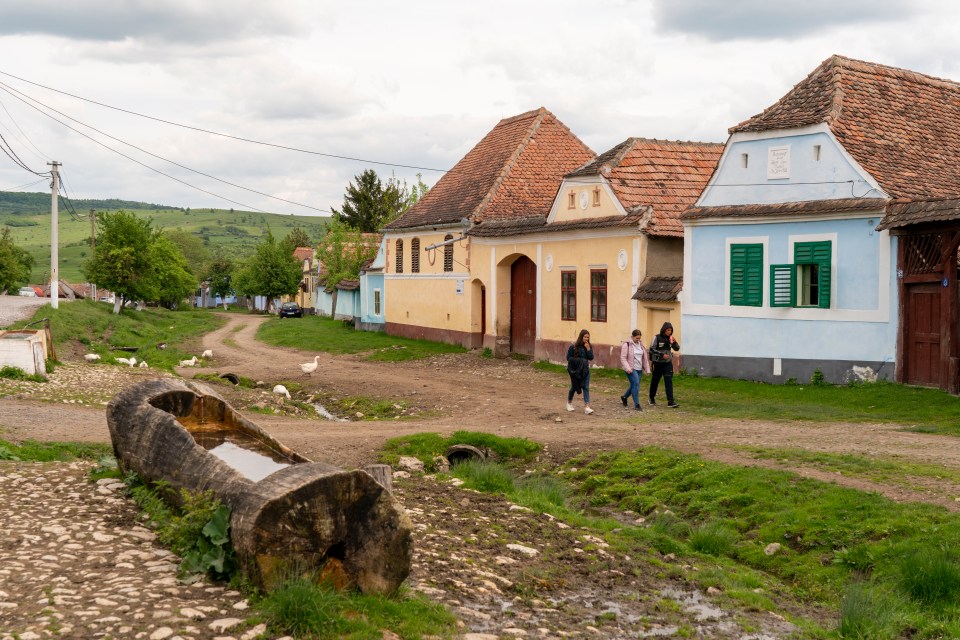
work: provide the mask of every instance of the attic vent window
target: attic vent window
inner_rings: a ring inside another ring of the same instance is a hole
[[[748,168],[749,154],[745,153],[741,153],[741,161],[740,163],[742,168]]]
[[[813,148],[813,160],[817,162],[819,162],[821,157],[821,145],[814,145]]]
[[[599,187],[595,187],[593,191],[593,206],[596,207],[600,206],[600,197],[601,191]]]
[[[568,195],[568,209],[576,209],[576,193],[571,190]]]

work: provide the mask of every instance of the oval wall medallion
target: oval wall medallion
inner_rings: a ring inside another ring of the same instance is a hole
[[[552,254],[548,253],[545,257],[545,267],[548,272],[552,271],[553,263],[553,259]]]
[[[617,263],[620,270],[624,270],[627,266],[628,261],[627,254],[626,250],[621,249],[618,254],[617,259]]]

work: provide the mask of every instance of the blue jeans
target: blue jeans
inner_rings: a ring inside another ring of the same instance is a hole
[[[630,385],[628,389],[621,397],[624,398],[631,395],[635,407],[640,407],[639,394],[640,383],[642,376],[641,370],[635,369],[630,373],[625,373],[626,376]]]
[[[590,377],[590,373],[589,369],[588,369],[586,378],[583,385],[583,395],[585,404],[590,404],[590,394],[589,389]],[[568,403],[572,403],[573,398],[575,394],[573,388],[571,387],[568,392]]]

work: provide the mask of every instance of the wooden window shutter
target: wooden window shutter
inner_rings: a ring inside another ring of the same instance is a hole
[[[790,307],[794,306],[796,284],[795,279],[795,266],[791,264],[783,264],[779,265],[770,265],[770,307]]]
[[[731,246],[730,303],[735,306],[762,306],[762,286],[763,246],[759,244],[737,244]]]
[[[817,307],[822,308],[830,308],[831,292],[832,242],[828,241],[804,242],[796,243],[794,247],[794,263],[799,264],[818,264],[818,292]]]

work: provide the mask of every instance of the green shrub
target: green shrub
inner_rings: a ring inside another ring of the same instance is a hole
[[[44,376],[33,374],[28,374],[21,368],[10,365],[5,365],[0,368],[0,378],[38,382],[46,382],[47,380]]]
[[[316,584],[305,578],[293,578],[285,580],[260,603],[259,608],[269,620],[271,629],[278,633],[287,634],[296,637],[321,637],[334,631],[338,621],[337,610],[337,596],[332,590],[319,588]]]
[[[811,377],[811,384],[815,386],[826,386],[825,376],[821,370],[818,368],[814,370],[814,371]]]
[[[954,600],[960,593],[960,567],[954,554],[942,549],[917,549],[904,555],[899,562],[899,584],[902,590],[915,600],[928,605]]]
[[[692,549],[698,552],[714,556],[728,556],[732,552],[738,537],[736,531],[718,521],[711,521],[694,528],[690,534],[689,543]]]

